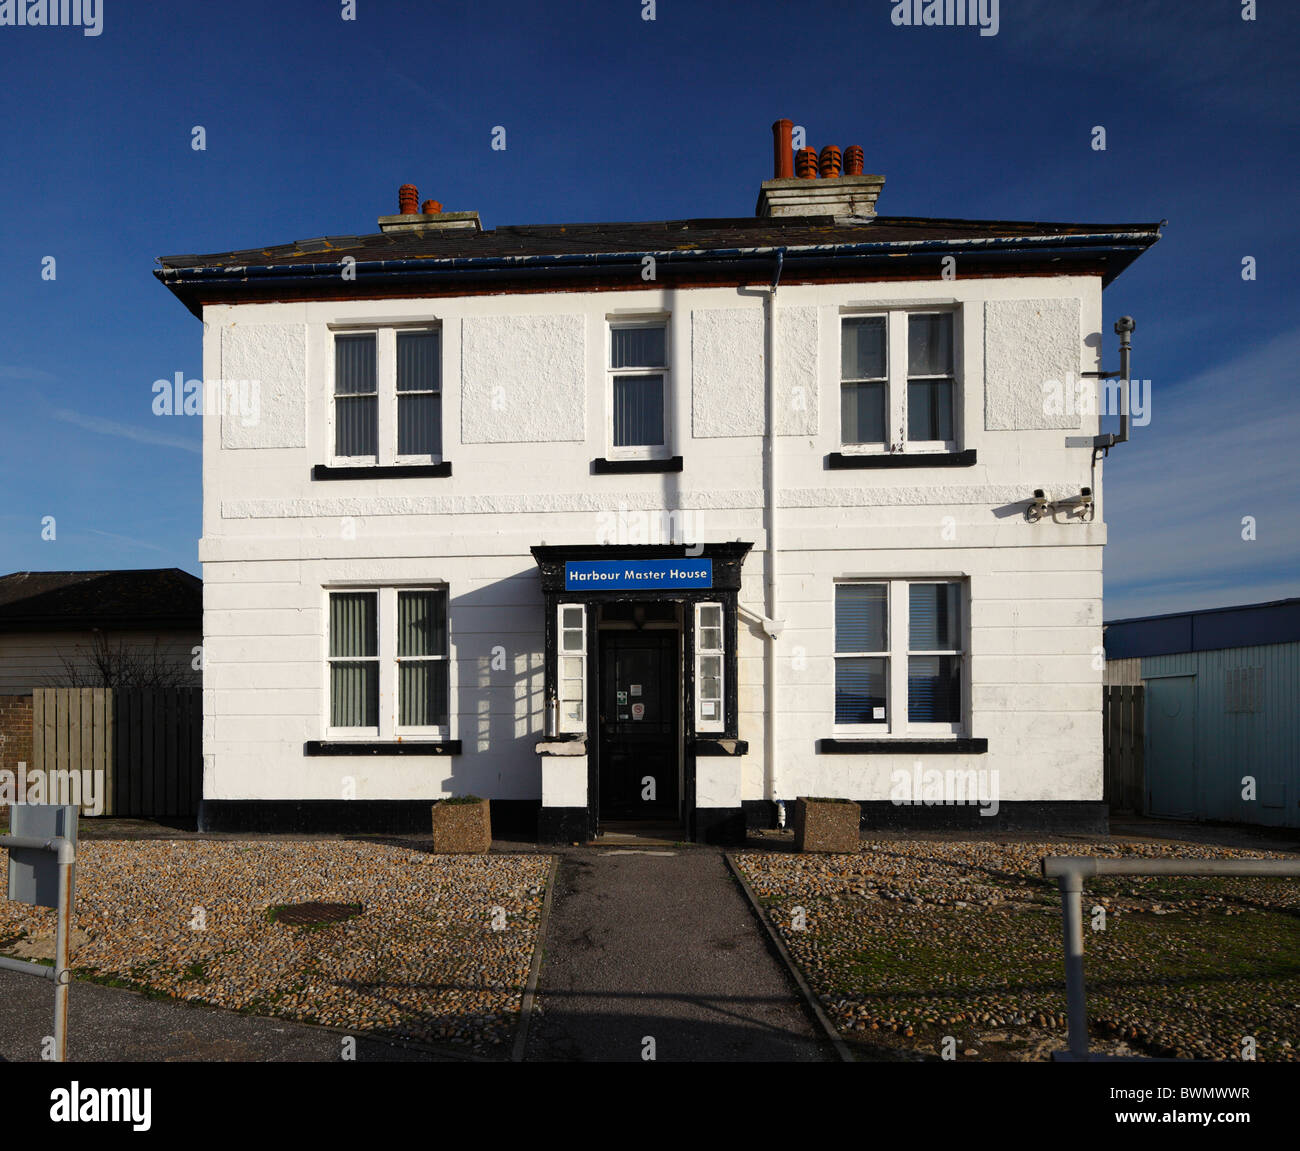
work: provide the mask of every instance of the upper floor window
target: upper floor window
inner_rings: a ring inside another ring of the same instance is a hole
[[[900,734],[958,734],[963,730],[965,669],[964,582],[954,580],[932,581],[891,580],[837,583],[835,587],[834,694],[835,724],[841,729]]]
[[[957,434],[953,312],[892,310],[880,314],[843,316],[841,328],[841,441],[844,446],[862,451],[957,450]]]
[[[370,332],[339,332],[334,335],[334,380],[333,437],[335,458],[381,464],[440,461],[442,449],[440,335],[436,329],[405,329],[383,328]]]
[[[650,458],[667,454],[668,443],[666,433],[668,404],[667,325],[663,322],[611,325],[609,369],[610,456],[626,458]]]

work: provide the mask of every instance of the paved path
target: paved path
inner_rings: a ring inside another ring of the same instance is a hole
[[[834,1059],[834,1053],[812,1025],[782,965],[769,953],[763,932],[718,850],[699,847],[586,849],[563,852],[546,936],[538,1003],[530,1026],[526,1059],[542,1061],[641,1061],[645,1037],[653,1037],[657,1061],[813,1061]]]
[[[339,1061],[344,1036],[328,1030],[285,1021],[259,1018],[170,1000],[150,999],[129,990],[77,981],[69,988],[69,1061],[118,1062]],[[39,1062],[42,1039],[53,1030],[53,985],[46,980],[0,970],[0,1062]],[[358,1038],[356,1048],[356,1061],[435,1061],[435,1057],[420,1051]]]

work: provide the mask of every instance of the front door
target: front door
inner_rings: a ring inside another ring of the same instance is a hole
[[[679,707],[678,634],[675,630],[610,631],[600,632],[599,762],[601,820],[677,819],[678,815],[678,713]]]

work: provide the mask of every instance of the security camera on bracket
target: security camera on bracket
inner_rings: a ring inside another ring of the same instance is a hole
[[[1078,495],[1052,501],[1047,500],[1043,489],[1035,489],[1029,506],[1026,510],[1026,516],[1030,523],[1037,522],[1045,516],[1060,511],[1073,512],[1077,510],[1081,517],[1094,508],[1094,499],[1091,487],[1083,486]]]

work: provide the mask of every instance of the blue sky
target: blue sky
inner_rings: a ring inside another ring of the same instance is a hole
[[[1105,293],[1107,368],[1116,366],[1110,324],[1123,312],[1136,316],[1134,375],[1153,380],[1152,422],[1111,455],[1105,469],[1107,618],[1300,595],[1300,443],[1297,182],[1297,15],[1277,0],[1260,0],[1256,21],[1242,21],[1240,1],[1001,0],[995,37],[967,28],[895,27],[890,0],[793,4],[659,1],[649,22],[641,0],[439,3],[356,0],[356,20],[344,22],[340,0],[150,4],[103,0],[102,34],[90,38],[73,28],[0,27],[0,153],[5,159],[0,201],[6,257],[0,268],[0,570],[178,566],[196,572],[201,497],[198,418],[153,416],[152,381],[201,374],[201,326],[151,276],[154,258],[372,230],[406,180],[450,209],[478,209],[486,224],[748,215],[771,163],[770,122],[782,115],[807,128],[810,143],[862,144],[868,171],[886,174],[881,214],[1114,222],[1169,220],[1163,239]],[[506,151],[490,148],[493,126],[506,127]],[[1241,279],[1243,257],[1257,258],[1257,280]],[[1091,148],[1093,126],[1107,128],[1106,151]],[[191,149],[193,126],[205,127],[207,151]],[[56,540],[41,539],[43,517],[55,516]],[[57,279],[40,278],[46,256],[56,258]],[[1242,540],[1244,516],[1255,517],[1255,540]]]

